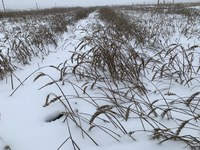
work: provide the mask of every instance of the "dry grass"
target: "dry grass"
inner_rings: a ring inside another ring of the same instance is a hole
[[[34,82],[42,78],[47,78],[51,80],[41,87],[40,90],[49,86],[55,85],[59,89],[59,93],[53,93],[51,90],[46,97],[44,107],[60,102],[65,108],[61,116],[59,115],[55,118],[65,117],[64,121],[67,124],[69,137],[60,145],[59,150],[67,141],[71,141],[74,150],[80,149],[73,136],[71,125],[76,125],[81,132],[82,137],[87,136],[95,145],[99,145],[95,140],[86,130],[92,131],[95,128],[117,141],[124,135],[128,135],[135,141],[134,132],[144,132],[149,134],[151,139],[155,139],[162,143],[171,140],[176,141],[180,141],[193,150],[199,148],[200,139],[195,133],[200,131],[200,126],[197,124],[200,118],[199,99],[199,92],[196,92],[190,96],[185,97],[177,94],[176,91],[172,91],[173,83],[176,82],[189,88],[195,88],[194,83],[199,83],[199,58],[199,44],[185,45],[179,41],[174,42],[173,38],[177,33],[181,38],[183,37],[188,39],[200,37],[194,32],[199,30],[197,26],[198,22],[198,15],[191,17],[192,14],[186,10],[179,12],[162,13],[157,10],[163,10],[163,8],[157,8],[138,11],[138,13],[133,13],[139,8],[132,10],[122,10],[118,8],[119,13],[110,8],[101,8],[99,11],[99,20],[95,23],[80,31],[85,31],[85,36],[81,38],[71,57],[72,66],[68,65],[68,60],[57,66],[46,66],[60,74],[56,79],[43,72],[39,73],[35,78]],[[72,103],[75,98],[84,102],[97,110],[92,114],[81,112],[73,107]],[[126,129],[125,122],[130,121],[135,119],[140,122],[141,130],[131,130]],[[65,84],[72,88],[75,94],[71,95],[67,93],[63,89]],[[89,12],[82,14],[82,9],[75,18],[85,18]],[[171,121],[175,125],[172,127],[166,126],[165,121]],[[190,135],[184,134],[184,129],[192,133]],[[155,91],[148,90],[149,84]],[[93,90],[97,91],[95,96],[91,94]],[[154,94],[155,98],[153,100],[150,94]],[[159,87],[166,84],[165,88]],[[81,86],[79,82],[83,83]]]
[[[0,44],[2,49],[0,57],[1,57],[0,64],[1,71],[0,72],[0,78],[2,79],[11,72],[13,72],[17,68],[12,66],[13,62],[16,62],[24,65],[29,63],[33,57],[38,57],[43,58],[44,56],[49,54],[49,46],[57,47],[57,43],[62,37],[63,33],[67,31],[67,25],[72,24],[80,19],[82,19],[87,16],[90,12],[94,11],[94,8],[87,8],[89,9],[83,8],[55,8],[53,9],[48,9],[36,11],[27,11],[9,12],[1,13],[2,18],[0,30],[3,36],[0,40]]]

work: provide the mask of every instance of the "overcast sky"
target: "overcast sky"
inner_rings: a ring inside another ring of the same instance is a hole
[[[63,7],[68,6],[68,7],[75,6],[86,6],[103,5],[121,4],[130,4],[135,3],[133,4],[142,3],[155,3],[158,1],[156,0],[3,0],[5,4],[6,9],[32,9],[36,8],[36,4],[37,4],[39,8],[61,6]],[[197,2],[200,0],[175,0],[175,2]],[[2,11],[2,0],[0,0],[1,7],[0,8]],[[171,0],[165,0],[167,2],[173,1]],[[159,0],[162,1],[164,1],[163,0]]]

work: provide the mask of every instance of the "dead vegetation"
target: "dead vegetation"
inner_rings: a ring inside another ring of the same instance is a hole
[[[61,39],[63,34],[67,31],[67,25],[70,25],[87,16],[90,12],[94,11],[94,8],[73,8],[66,9],[68,8],[63,8],[59,9],[55,8],[56,9],[48,9],[37,11],[8,12],[2,12],[1,24],[0,30],[1,34],[0,43],[0,52],[1,56],[0,65],[0,71],[1,69],[0,75],[1,79],[2,79],[11,72],[15,70],[16,67],[13,67],[13,63],[18,63],[23,65],[27,64],[31,61],[33,57],[38,57],[42,58],[50,53],[49,46],[57,47],[57,42]]]
[[[162,143],[170,140],[182,142],[188,147],[193,150],[199,149],[200,138],[197,134],[200,130],[198,123],[200,118],[199,99],[199,91],[187,97],[180,96],[173,89],[173,82],[193,89],[197,88],[196,83],[199,83],[200,58],[199,51],[199,44],[196,42],[191,43],[189,39],[199,39],[199,35],[195,34],[200,30],[198,25],[199,21],[198,13],[192,13],[185,8],[181,8],[179,12],[171,12],[162,9],[163,13],[154,10],[148,11],[133,9],[118,9],[116,13],[115,9],[107,8],[102,8],[98,11],[99,15],[97,23],[88,25],[86,29],[80,29],[86,33],[80,40],[72,54],[71,59],[64,62],[58,66],[50,66],[48,67],[59,74],[57,80],[44,72],[40,72],[35,78],[34,82],[45,77],[52,80],[40,88],[40,90],[49,86],[56,85],[61,94],[51,92],[46,96],[44,108],[54,103],[59,102],[64,106],[65,110],[55,118],[50,118],[50,121],[63,117],[68,126],[69,137],[60,145],[59,149],[68,141],[72,141],[73,149],[80,149],[73,136],[70,124],[76,125],[81,132],[82,137],[87,136],[95,145],[99,145],[95,138],[90,136],[90,133],[86,132],[87,129],[91,130],[98,129],[118,142],[122,135],[128,135],[135,141],[134,133],[139,132],[144,132],[149,134],[151,139],[155,139]],[[81,112],[72,106],[76,99],[86,103],[97,110],[92,115],[85,112]],[[127,130],[124,124],[128,121],[136,120],[140,122],[141,126],[141,130]],[[62,87],[66,84],[74,90],[74,95],[68,95]],[[85,18],[90,11],[83,14],[82,10],[76,14],[79,19]],[[165,121],[172,121],[173,127],[167,126]],[[183,39],[187,39],[187,44],[181,43]],[[156,95],[156,99],[151,99],[151,94]],[[95,90],[95,96],[89,93]],[[45,42],[52,44],[51,39]],[[192,134],[185,134],[184,130],[191,133]],[[69,60],[74,65],[68,65]],[[164,88],[160,88],[161,84],[166,86]],[[154,91],[148,87],[152,86]],[[4,59],[4,54],[1,58]],[[81,86],[79,82],[83,83]]]

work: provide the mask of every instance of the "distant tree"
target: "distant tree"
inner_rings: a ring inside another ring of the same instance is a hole
[[[160,4],[160,0],[158,0],[157,4]]]

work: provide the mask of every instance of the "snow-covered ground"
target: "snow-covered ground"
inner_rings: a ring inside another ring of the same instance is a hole
[[[110,123],[103,123],[99,120],[95,120],[100,124],[112,130],[110,133],[118,140],[116,140],[101,130],[95,128],[89,131],[90,126],[87,122],[81,121],[81,125],[87,133],[83,133],[77,125],[72,121],[63,117],[54,121],[49,121],[55,116],[67,111],[61,102],[57,101],[47,107],[44,107],[46,100],[46,98],[49,93],[63,96],[62,93],[63,90],[77,116],[78,114],[90,118],[96,111],[96,107],[92,104],[78,97],[76,92],[84,97],[83,90],[73,86],[73,84],[77,85],[81,87],[85,82],[80,80],[79,83],[73,75],[71,75],[67,78],[67,82],[63,85],[59,82],[58,83],[62,91],[54,84],[40,89],[44,85],[52,81],[48,76],[41,77],[34,82],[35,77],[41,72],[45,73],[55,79],[59,79],[59,72],[50,65],[57,66],[69,59],[68,66],[72,65],[70,59],[72,54],[71,52],[78,46],[80,38],[86,35],[86,31],[81,29],[87,29],[90,25],[94,25],[97,21],[96,13],[92,13],[87,19],[81,20],[74,25],[76,26],[70,26],[68,30],[64,35],[63,40],[59,42],[59,45],[57,49],[51,48],[51,53],[42,60],[38,58],[34,58],[29,65],[24,66],[22,70],[18,70],[14,72],[15,74],[20,80],[25,82],[10,96],[13,91],[11,88],[11,80],[9,76],[0,82],[0,141],[2,150],[6,148],[14,150],[62,150],[66,149],[68,150],[75,149],[73,146],[71,137],[81,150],[119,150],[123,149],[130,150],[134,149],[139,150],[143,150],[147,149],[156,150],[162,149],[163,150],[179,150],[188,149],[182,142],[168,141],[158,145],[159,140],[153,140],[150,138],[151,132],[148,132],[151,128],[147,122],[143,122],[147,132],[142,131],[143,128],[139,118],[135,119],[134,113],[128,121],[126,121],[122,118],[118,119],[125,128],[127,134],[121,134],[119,130]],[[173,82],[170,89],[171,92],[175,91],[177,96],[190,97],[198,88],[194,90]],[[170,128],[179,124],[174,120],[165,120],[159,117],[158,120]],[[152,92],[148,95],[152,101],[160,98],[160,95]],[[87,91],[92,96],[99,96],[98,89]],[[15,77],[14,80],[14,88],[17,88],[20,83]],[[199,129],[193,134],[195,135],[200,136]],[[150,84],[148,84],[148,88],[152,90],[154,87]],[[94,142],[86,135],[88,134],[96,141]],[[99,105],[108,104],[105,102],[98,102]],[[168,86],[157,84],[164,89]],[[190,134],[190,131],[186,130],[184,134]],[[169,81],[166,80],[162,82],[167,84]],[[177,118],[182,115],[177,113]],[[128,134],[132,131],[136,131],[132,134]],[[34,70],[38,70],[34,74]],[[192,135],[194,131],[191,132]]]

